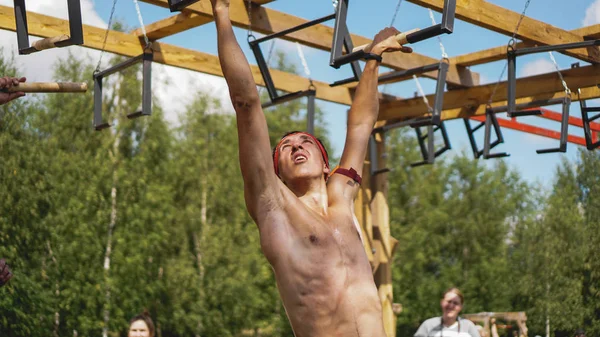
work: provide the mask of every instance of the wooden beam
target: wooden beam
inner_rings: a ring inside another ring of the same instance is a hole
[[[442,120],[449,120],[459,118],[464,118],[481,115],[485,115],[486,104],[482,104],[478,106],[472,107],[449,109],[442,112]],[[550,93],[521,98],[516,100],[517,104],[526,103],[546,99],[560,98],[564,97],[564,92],[560,91],[554,93]],[[582,88],[581,100],[600,98],[600,89],[596,86],[589,86],[591,87]],[[492,107],[504,106],[508,105],[506,101],[502,101],[491,104]],[[577,95],[572,95],[572,100],[576,101],[579,99]]]
[[[507,45],[506,45],[475,52],[450,58],[450,63],[460,66],[472,66],[496,61],[508,58],[507,57]],[[572,33],[581,36],[586,40],[600,39],[600,24],[594,25],[569,31]],[[516,47],[517,49],[536,46],[535,44],[530,42],[519,42]]]
[[[145,27],[146,33],[150,41],[153,41],[179,33],[192,28],[200,26],[213,21],[213,16],[201,15],[184,10],[183,12],[165,19],[150,24]],[[144,36],[141,27],[133,31],[133,34],[140,36]]]
[[[272,34],[308,22],[307,20],[260,6],[253,8],[251,14],[252,30],[262,34]],[[286,35],[282,39],[293,42],[297,42],[310,47],[330,52],[333,39],[333,28],[325,25],[320,24]],[[440,60],[416,53],[408,54],[393,53],[385,54],[382,65],[398,70],[410,69],[438,62]],[[451,65],[447,77],[447,82],[452,85],[462,87],[468,87],[479,84],[479,74],[472,72],[465,67]],[[250,22],[244,0],[232,0],[230,6],[230,18],[233,25],[240,28],[248,29]],[[212,9],[209,1],[201,1],[186,7],[186,10],[199,15],[212,16]],[[351,39],[356,46],[369,43],[372,39],[352,34]],[[144,2],[167,8],[168,4],[167,0],[141,0]],[[436,79],[437,74],[433,72],[426,76]]]
[[[488,102],[493,91],[492,102],[507,101],[507,81],[497,84],[490,84],[464,89],[452,90],[445,93],[444,98],[443,110],[460,109],[467,107],[477,107]],[[561,82],[556,73],[551,73],[517,79],[517,98],[559,93],[564,90]],[[421,97],[387,102],[381,104],[379,118],[381,120],[401,119],[426,115],[428,110]],[[564,70],[562,74],[568,86],[573,89],[591,87],[600,83],[600,64]],[[426,96],[431,103],[434,99],[434,94]]]
[[[165,43],[155,42],[153,46],[154,51],[154,62],[181,68],[219,76],[223,76],[218,57],[213,55],[183,48]],[[105,51],[125,56],[132,57],[142,54],[144,48],[139,38],[135,35],[111,30],[108,35]],[[28,12],[28,23],[29,33],[34,36],[47,37],[55,36],[68,30],[68,21],[44,15]],[[289,92],[294,92],[308,89],[309,80],[297,75],[272,69],[271,74],[278,90]],[[344,87],[337,87],[331,88],[328,83],[313,81],[317,92],[317,98],[346,105],[352,104],[351,91]],[[84,40],[84,46],[101,51],[106,30],[83,24]],[[14,11],[12,7],[0,6],[0,29],[15,31]],[[257,85],[264,85],[259,69],[256,65],[251,67]]]
[[[493,4],[483,0],[457,0],[456,5],[456,18],[499,33],[512,36],[521,16],[520,13],[515,12]],[[553,45],[578,42],[584,41],[583,37],[540,21],[524,16],[520,25],[516,37],[521,40],[544,45]],[[596,47],[594,48],[587,48],[575,49],[564,52],[568,55],[586,61],[596,63],[600,62],[600,49]],[[441,12],[443,8],[445,0],[408,0],[409,2]]]

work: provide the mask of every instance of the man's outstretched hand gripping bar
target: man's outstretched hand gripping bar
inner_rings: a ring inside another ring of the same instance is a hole
[[[420,30],[419,28],[416,28],[396,35],[395,37],[398,42],[402,45],[408,44],[411,43],[407,40],[407,36]],[[368,50],[372,47],[370,42],[369,44],[366,44],[353,48],[352,52],[355,52],[363,50]]]

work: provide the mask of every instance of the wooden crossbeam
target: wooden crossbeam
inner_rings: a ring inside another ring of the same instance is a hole
[[[482,104],[478,106],[449,109],[442,112],[442,119],[445,120],[475,116],[480,115],[484,115],[486,110],[486,104]],[[559,91],[554,93],[549,93],[525,97],[516,100],[517,104],[526,103],[546,99],[560,98],[564,97],[564,91]],[[600,89],[596,86],[591,86],[589,87],[581,88],[582,92],[581,97],[582,100],[592,99],[600,97]],[[507,106],[507,101],[500,101],[491,104],[492,107]],[[572,101],[577,101],[578,99],[577,95],[572,95]]]
[[[477,107],[488,102],[492,93],[495,92],[491,102],[507,101],[507,81],[497,84],[488,84],[465,89],[452,90],[445,93],[443,110],[462,109],[466,106]],[[553,72],[551,73],[517,79],[517,98],[524,98],[532,96],[542,97],[563,92],[563,86],[557,74]],[[421,97],[386,102],[381,104],[379,120],[390,120],[422,116],[428,114],[428,109]],[[596,86],[600,81],[600,64],[570,69],[562,72],[564,78],[569,88],[584,88]],[[434,95],[428,95],[427,98],[430,102],[434,100]]]
[[[154,53],[154,62],[223,77],[218,57],[213,55],[155,41],[153,45]],[[111,30],[108,35],[105,51],[125,56],[132,57],[142,54],[143,48],[141,41],[136,35]],[[28,23],[29,33],[34,36],[47,37],[55,36],[68,29],[68,21],[49,16],[28,12]],[[271,74],[278,90],[289,92],[294,92],[308,89],[309,80],[297,75],[272,69]],[[316,96],[320,99],[347,105],[351,105],[351,90],[345,87],[330,87],[328,83],[313,81],[317,92]],[[106,30],[83,24],[84,40],[84,46],[101,51]],[[0,29],[16,31],[13,8],[5,6],[0,6]],[[264,85],[258,66],[251,66],[255,81],[259,85]]]
[[[252,30],[262,34],[272,34],[308,22],[307,20],[274,10],[257,6],[252,9],[251,16]],[[333,39],[333,28],[325,25],[320,24],[293,33],[281,38],[293,42],[297,42],[310,47],[330,52]],[[440,60],[415,53],[410,55],[395,53],[385,54],[382,65],[398,70],[410,69],[438,62]],[[479,74],[472,72],[465,67],[451,65],[447,77],[447,82],[453,86],[467,87],[479,84]],[[251,21],[248,18],[248,12],[243,0],[232,0],[230,6],[230,18],[233,25],[247,30]],[[186,10],[202,16],[212,16],[212,9],[209,1],[201,1],[186,7]],[[372,39],[352,34],[351,39],[356,46],[370,43]],[[162,7],[168,7],[168,0],[141,0],[148,3]],[[433,72],[423,75],[430,78],[437,79],[437,72]]]
[[[515,12],[493,4],[483,0],[457,0],[456,5],[456,18],[505,35],[512,36],[521,16],[520,13]],[[583,37],[540,21],[524,16],[518,31],[516,37],[524,41],[546,45],[553,45],[578,42],[584,41]],[[566,54],[582,60],[594,63],[600,62],[600,49],[596,48],[584,48],[565,51]],[[443,10],[444,0],[408,0],[409,2],[441,12]]]
[[[450,58],[450,63],[462,66],[472,66],[496,61],[506,59],[507,55],[507,45],[506,45],[496,47]],[[600,24],[590,26],[572,30],[570,32],[580,36],[587,40],[600,39]],[[518,49],[535,46],[535,44],[530,42],[518,42],[516,48]]]
[[[145,28],[149,40],[153,41],[182,32],[186,30],[200,26],[213,21],[213,16],[201,15],[184,10],[183,12],[165,19],[149,24]],[[133,31],[133,34],[140,36],[144,36],[141,27]]]

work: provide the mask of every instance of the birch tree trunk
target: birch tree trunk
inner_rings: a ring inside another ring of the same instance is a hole
[[[58,331],[60,324],[60,315],[59,310],[55,311],[53,336],[55,337],[59,337]],[[57,260],[54,255],[49,241],[47,241],[47,246],[50,257],[52,261],[55,265],[58,270],[58,265]],[[60,295],[60,290],[58,280],[57,280],[55,284],[55,294],[58,298]]]
[[[203,261],[202,248],[208,224],[207,223],[207,180],[206,175],[202,175],[201,180],[201,202],[200,217],[201,225],[200,236],[197,231],[193,231],[193,238],[198,267],[198,271],[200,283],[201,287],[203,284],[204,270]],[[195,337],[201,337],[201,331],[203,330],[203,326],[201,320],[199,320]]]
[[[104,337],[108,337],[108,326],[110,318],[110,303],[111,291],[109,281],[112,246],[112,237],[117,218],[117,193],[118,173],[117,175],[118,167],[118,158],[119,136],[118,131],[115,135],[115,140],[112,151],[108,151],[113,165],[113,175],[111,193],[111,211],[110,222],[108,228],[107,240],[104,263],[105,299],[104,310],[103,315],[104,323],[102,335]]]

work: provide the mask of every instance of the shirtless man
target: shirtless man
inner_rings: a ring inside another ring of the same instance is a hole
[[[403,47],[392,37],[400,32],[392,28],[385,29],[376,36],[370,51],[372,59],[367,62],[348,117],[347,137],[340,163],[340,169],[327,180],[330,171],[325,152],[317,139],[307,133],[295,133],[285,136],[271,153],[268,131],[257,89],[248,63],[235,38],[229,16],[229,0],[211,0],[217,29],[219,58],[237,117],[240,162],[244,183],[245,198],[247,209],[259,228],[262,251],[273,268],[279,292],[296,337],[329,337],[342,336],[381,337],[385,336],[382,318],[382,309],[369,262],[361,241],[359,230],[354,222],[353,203],[358,190],[369,138],[378,114],[378,56],[385,52],[398,51],[411,52],[411,48]]]

